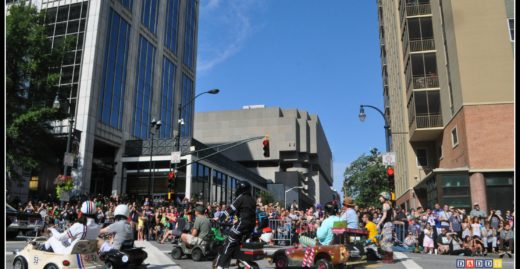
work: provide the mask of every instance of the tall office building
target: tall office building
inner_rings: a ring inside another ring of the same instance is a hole
[[[397,1],[377,0],[378,10],[385,112],[391,121],[391,149],[396,152],[395,181],[397,204],[407,208],[421,206],[432,207],[436,202],[470,209],[474,203],[479,203],[482,209],[509,209],[513,207],[514,159],[514,0],[403,0]]]
[[[153,118],[161,120],[162,124],[155,138],[165,139],[172,138],[177,134],[177,108],[180,103],[186,103],[194,96],[199,0],[144,0],[140,1],[128,0],[107,1],[103,0],[41,0],[40,8],[45,12],[45,27],[54,47],[68,37],[74,38],[74,48],[66,56],[60,68],[61,74],[59,86],[66,89],[67,95],[61,97],[70,103],[68,110],[73,120],[73,136],[71,148],[76,157],[72,172],[81,193],[121,193],[122,163],[125,141],[138,139],[147,140],[150,135],[150,124]],[[52,193],[54,179],[62,170],[62,159],[57,159],[57,165],[46,167],[36,179],[39,193]],[[193,104],[184,107],[182,112],[184,123],[181,132],[183,136],[191,136],[193,128]],[[56,125],[56,132],[66,137],[69,129],[69,120]]]

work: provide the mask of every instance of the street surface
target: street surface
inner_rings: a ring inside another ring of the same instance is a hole
[[[395,264],[384,264],[380,262],[357,266],[354,268],[373,268],[406,269],[429,269],[452,268],[457,268],[456,263],[457,259],[461,259],[466,257],[432,255],[405,253],[396,253],[394,253]],[[154,241],[150,242],[136,241],[135,246],[144,246],[148,254],[148,258],[145,262],[151,264],[147,267],[150,269],[211,269],[211,261],[195,262],[189,259],[185,259],[174,261],[169,254],[172,248],[172,244],[159,244]],[[6,241],[6,251],[5,268],[12,269],[12,264],[14,257],[13,252],[17,249],[21,249],[26,245],[25,241]],[[514,269],[514,259],[506,256],[502,261],[502,268],[507,269]],[[267,260],[259,261],[260,268],[274,268],[274,265],[269,263]],[[486,257],[472,257],[475,259],[498,259],[497,255],[489,255]]]

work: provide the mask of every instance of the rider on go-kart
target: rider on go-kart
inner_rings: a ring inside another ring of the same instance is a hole
[[[112,241],[113,242],[105,241],[102,239],[98,239],[98,247],[100,248],[100,252],[105,252],[114,249],[120,250],[122,245],[124,241],[129,240],[133,240],[133,234],[130,223],[128,222],[129,210],[128,205],[124,204],[121,204],[116,207],[114,211],[115,221],[114,223],[104,228],[99,231],[100,234],[115,234]]]
[[[53,251],[58,254],[68,254],[73,247],[74,243],[80,240],[95,240],[99,233],[101,226],[95,222],[95,217],[96,207],[92,201],[86,201],[82,203],[81,210],[81,215],[76,223],[62,233],[59,233],[55,228],[48,228],[52,233],[52,235],[45,243],[42,250]]]
[[[243,235],[250,235],[253,231],[255,226],[256,218],[255,214],[256,204],[255,200],[251,197],[251,186],[249,182],[245,181],[238,181],[236,192],[237,197],[221,216],[221,218],[228,217],[236,212],[238,219],[230,230],[229,234],[223,247],[223,252],[219,254],[216,260],[217,269],[221,269],[225,267],[228,267],[233,254],[240,248],[241,239]]]

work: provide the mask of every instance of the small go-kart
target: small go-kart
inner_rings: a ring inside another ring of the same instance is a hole
[[[177,242],[173,247],[171,254],[172,258],[177,260],[182,258],[183,255],[190,257],[195,261],[201,261],[214,258],[218,255],[219,249],[223,246],[225,238],[221,235],[218,228],[211,228],[211,232],[203,240],[202,245],[188,246],[183,242]],[[178,235],[176,231],[174,231],[174,235]]]
[[[46,269],[75,268],[103,268],[104,266],[103,262],[99,259],[97,251],[97,240],[80,240],[74,241],[71,245],[70,253],[66,254],[58,254],[53,252],[49,252],[44,250],[40,250],[39,242],[43,243],[42,239],[45,240],[48,238],[43,237],[39,237],[32,240],[20,251],[16,253],[13,263],[13,268],[18,269]]]
[[[142,247],[134,247],[134,240],[128,240],[123,242],[120,250],[112,249],[106,252],[102,252],[99,254],[100,260],[104,262],[106,269],[129,268],[144,268],[148,265],[142,263],[148,256]]]
[[[291,267],[297,267],[299,268],[306,267],[306,265],[311,264],[320,269],[340,268],[344,268],[347,264],[349,260],[349,251],[344,245],[338,244],[333,245],[319,245],[312,247],[298,247],[282,249],[276,251],[269,260],[269,262],[274,264],[276,269],[283,269]],[[309,259],[313,257],[311,261],[305,261]],[[313,252],[312,256],[309,254]]]

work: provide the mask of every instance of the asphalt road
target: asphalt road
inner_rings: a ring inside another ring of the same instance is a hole
[[[457,268],[457,261],[464,258],[477,259],[498,259],[498,256],[476,257],[442,256],[434,255],[403,253],[394,253],[395,263],[391,264],[384,264],[380,262],[356,266],[355,268],[373,268],[406,269],[429,269],[452,268]],[[171,268],[196,269],[211,269],[211,261],[195,262],[189,259],[173,260],[169,254],[172,248],[172,244],[159,244],[155,242],[151,242],[153,247],[148,250],[156,252],[159,250],[170,263],[168,267]],[[6,244],[5,262],[6,268],[12,268],[12,264],[14,257],[12,251],[23,248],[27,244],[23,241],[8,241]],[[507,269],[514,269],[514,259],[505,257],[502,261],[502,268]],[[273,268],[275,267],[266,260],[258,262],[261,268]],[[160,268],[164,268],[164,266],[150,265],[148,269]],[[162,255],[158,253],[156,255]]]

